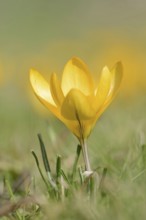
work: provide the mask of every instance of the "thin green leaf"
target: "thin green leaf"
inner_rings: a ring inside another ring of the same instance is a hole
[[[15,202],[15,197],[11,186],[9,181],[7,181],[9,180],[5,178],[5,182],[9,195],[11,200]],[[14,214],[15,216],[18,220],[22,220],[22,217],[18,210],[16,210]]]
[[[38,160],[37,156],[33,150],[31,152],[35,160],[37,167],[42,178],[48,190],[49,190],[50,186],[49,188],[49,185],[46,180],[42,172],[39,164],[39,160]]]
[[[41,134],[38,134],[39,144],[40,142],[41,152],[42,156],[44,165],[46,172],[52,173],[51,172],[50,166],[46,151],[44,143],[42,139]]]
[[[80,180],[81,186],[84,182],[84,178],[81,166],[78,168],[78,169]]]
[[[59,156],[61,155],[57,156],[56,167],[56,175],[57,179],[60,178],[61,174],[61,156]]]
[[[76,155],[73,166],[72,175],[71,174],[72,181],[73,181],[76,174],[77,166],[79,158],[81,151],[81,145],[79,145],[77,146]]]
[[[107,168],[104,168],[103,171],[99,185],[99,189],[103,190],[101,189],[103,189],[104,182],[107,172]]]
[[[65,174],[63,170],[61,169],[60,171],[63,178],[69,185],[71,184],[68,178]]]
[[[4,180],[4,182],[5,184],[9,194],[11,200],[12,199],[13,201],[14,197],[14,196],[12,188],[10,184],[10,183],[6,177]]]

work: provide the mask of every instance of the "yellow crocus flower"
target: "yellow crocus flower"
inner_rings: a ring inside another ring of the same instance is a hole
[[[80,141],[86,139],[89,135],[97,120],[111,102],[115,96],[118,90],[121,83],[122,75],[122,66],[121,62],[117,62],[114,67],[110,70],[105,66],[102,71],[100,79],[98,84],[93,80],[91,75],[86,64],[77,57],[73,57],[72,59],[67,62],[64,69],[61,81],[60,81],[55,73],[52,74],[48,83],[39,72],[33,69],[30,70],[30,80],[34,93],[44,106],[45,106],[59,119],[67,126]]]

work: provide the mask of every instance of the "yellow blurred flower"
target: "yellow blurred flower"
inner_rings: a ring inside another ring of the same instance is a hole
[[[45,106],[59,119],[67,126],[80,141],[86,139],[89,135],[97,120],[107,107],[111,103],[117,92],[121,83],[122,75],[122,66],[121,62],[117,62],[114,67],[110,71],[107,66],[103,68],[99,82],[97,84],[93,80],[88,68],[85,63],[78,58],[76,56],[70,60],[66,64],[64,69],[61,81],[60,81],[55,73],[52,74],[48,83],[39,72],[33,69],[30,70],[30,81],[35,94],[40,101]]]

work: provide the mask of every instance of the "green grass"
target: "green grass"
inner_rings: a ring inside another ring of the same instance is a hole
[[[129,101],[125,100],[116,100],[97,122],[96,126],[88,140],[89,155],[91,163],[93,169],[97,169],[98,173],[102,176],[103,168],[107,169],[104,179],[94,201],[90,201],[87,195],[80,190],[73,191],[72,196],[65,198],[63,202],[49,198],[45,185],[39,173],[34,159],[31,153],[32,148],[38,156],[41,168],[45,177],[46,177],[41,156],[37,134],[41,133],[45,144],[52,172],[55,173],[56,157],[62,155],[62,166],[66,174],[69,173],[72,167],[78,142],[74,136],[67,130],[65,126],[56,119],[52,117],[44,118],[40,115],[36,113],[27,100],[19,98],[9,100],[6,94],[0,94],[1,101],[0,116],[1,125],[0,142],[0,212],[2,220],[17,219],[70,220],[80,219],[81,220],[108,220],[112,219],[121,220],[145,220],[146,190],[146,119],[145,115],[146,109],[146,100],[143,98]],[[82,154],[79,160],[79,165],[83,165]],[[2,212],[6,214],[3,217]]]

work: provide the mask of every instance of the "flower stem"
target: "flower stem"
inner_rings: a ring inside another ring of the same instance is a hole
[[[85,139],[84,139],[80,141],[82,148],[83,156],[85,164],[85,170],[88,171],[92,171],[91,168],[88,154],[87,148],[87,144]]]

